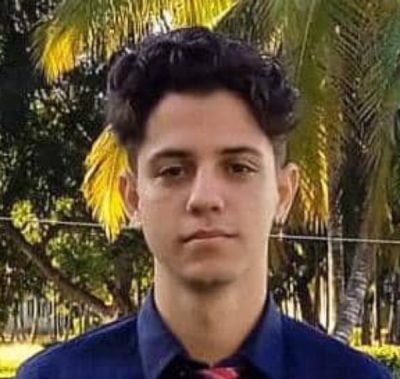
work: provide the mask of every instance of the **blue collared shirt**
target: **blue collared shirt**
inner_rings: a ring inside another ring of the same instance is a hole
[[[159,379],[184,377],[188,366],[186,362],[197,364],[190,361],[183,347],[162,320],[155,306],[152,295],[149,295],[137,316],[126,317],[43,352],[27,361],[20,369],[17,379]],[[382,366],[371,358],[352,349],[314,329],[280,314],[274,302],[270,300],[258,324],[235,355],[220,363],[230,365],[247,365],[259,379],[391,379],[389,372]]]

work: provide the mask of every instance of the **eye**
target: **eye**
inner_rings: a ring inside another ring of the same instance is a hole
[[[170,166],[160,169],[157,176],[165,178],[178,178],[184,175],[184,167],[179,165],[174,165],[176,166]]]
[[[232,162],[228,164],[228,169],[229,173],[236,175],[243,175],[255,172],[256,171],[254,168],[247,164],[238,162]]]

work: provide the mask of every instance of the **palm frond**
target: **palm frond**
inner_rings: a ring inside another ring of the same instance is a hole
[[[376,157],[373,166],[370,167],[373,174],[367,179],[367,193],[364,203],[363,220],[365,225],[365,229],[369,236],[373,238],[379,237],[383,235],[383,230],[388,228],[388,225],[391,220],[391,214],[389,206],[389,182],[391,174],[392,150],[386,146]]]
[[[323,41],[329,29],[329,19],[324,1],[316,0],[309,2],[299,2],[284,0],[246,0],[238,3],[217,26],[218,30],[242,39],[256,46],[262,50],[269,50],[275,53],[279,50],[283,51],[282,57],[290,75],[299,89],[303,100],[303,115],[300,126],[294,133],[290,147],[291,157],[300,164],[302,171],[299,199],[295,207],[294,216],[298,224],[308,223],[320,226],[326,220],[328,210],[327,201],[328,197],[327,188],[328,177],[327,130],[328,123],[323,120],[324,107],[330,109],[333,102],[324,83],[326,76],[321,58],[325,48]],[[330,103],[329,107],[323,102]]]
[[[269,43],[274,32],[279,24],[276,19],[273,21],[273,11],[276,0],[269,0],[265,1],[257,0],[243,0],[236,3],[236,5],[230,9],[216,25],[215,29],[218,31],[236,38],[239,38],[265,51],[265,46]]]
[[[344,0],[335,0],[333,4],[333,13],[337,12],[335,19],[337,26],[337,37],[333,46],[338,59],[333,72],[342,99],[341,106],[349,134],[357,139],[361,160],[355,163],[365,185],[363,199],[359,199],[362,211],[360,232],[372,236],[382,236],[392,219],[389,211],[390,189],[389,183],[391,178],[393,150],[393,115],[399,99],[395,100],[391,99],[394,93],[399,91],[399,78],[395,76],[399,69],[398,48],[400,41],[399,9],[395,2],[377,2],[366,8],[359,4]]]
[[[126,149],[120,145],[110,126],[107,126],[93,145],[92,149],[86,159],[85,164],[87,170],[82,187],[83,193],[88,205],[92,210],[93,215],[105,228],[107,236],[110,240],[115,240],[119,234],[127,219],[125,214],[124,205],[124,201],[119,190],[119,178],[128,168],[128,157]]]
[[[298,163],[301,169],[301,179],[299,189],[298,199],[292,213],[293,219],[292,221],[293,225],[308,225],[309,229],[315,232],[319,232],[328,219],[329,211],[329,194],[328,190],[329,176],[329,161],[327,131],[326,125],[323,120],[324,113],[322,109],[309,109],[312,107],[307,107],[304,112],[302,123],[294,133],[289,146],[290,159]]]
[[[33,56],[39,67],[43,68],[48,79],[53,80],[63,73],[75,67],[84,56],[89,56],[100,59],[107,59],[126,42],[130,40],[138,41],[150,31],[155,30],[165,18],[169,19],[172,27],[176,27],[195,24],[200,25],[214,26],[235,4],[237,0],[93,0],[89,1],[71,0],[66,0],[57,7],[52,16],[37,27],[33,35]]]
[[[288,32],[288,38],[294,48],[288,49],[285,56],[293,68],[292,74],[295,82],[301,93],[303,108],[299,126],[294,133],[290,146],[291,155],[295,161],[300,163],[302,170],[302,179],[299,191],[299,205],[294,210],[296,225],[308,225],[310,230],[317,232],[321,231],[329,218],[330,194],[331,170],[332,162],[340,162],[339,147],[342,139],[343,129],[337,104],[337,96],[334,90],[333,84],[329,77],[329,51],[326,45],[332,26],[326,4],[319,1],[313,1],[303,8],[299,9],[298,15],[292,23],[297,23],[297,39],[289,27]]]

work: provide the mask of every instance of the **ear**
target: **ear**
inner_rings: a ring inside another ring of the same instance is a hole
[[[137,213],[138,199],[136,188],[136,179],[134,175],[129,171],[127,171],[119,177],[119,190],[124,201],[125,212],[128,218],[131,220],[135,218]]]
[[[300,173],[299,168],[296,164],[292,163],[288,163],[283,167],[278,169],[277,178],[278,176],[278,190],[279,200],[275,217],[275,221],[279,224],[284,224],[287,218],[296,194],[298,189]]]

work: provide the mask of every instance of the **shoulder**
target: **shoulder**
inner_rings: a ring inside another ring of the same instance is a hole
[[[312,327],[294,320],[290,318],[283,316],[283,330],[285,349],[290,358],[294,362],[293,366],[301,370],[320,373],[320,377],[328,378],[355,379],[390,379],[391,377],[388,370],[371,357],[348,346]]]
[[[128,316],[95,329],[69,341],[50,348],[36,355],[25,362],[18,371],[17,379],[57,379],[67,377],[77,379],[87,377],[88,372],[94,373],[98,368],[101,361],[101,366],[109,362],[121,363],[121,360],[128,356],[132,357],[136,350],[137,343],[136,320],[136,316]]]

